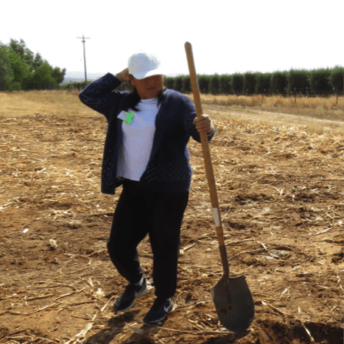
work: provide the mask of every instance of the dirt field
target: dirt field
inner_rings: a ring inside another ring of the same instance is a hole
[[[107,254],[106,245],[114,210],[122,188],[117,189],[115,196],[100,194],[100,178],[106,119],[79,103],[72,112],[55,111],[33,112],[29,109],[17,116],[1,105],[1,101],[11,99],[13,109],[21,96],[0,94],[0,262],[1,266],[0,291],[0,343],[76,343],[99,344],[120,343],[287,344],[315,343],[338,344],[343,342],[343,202],[344,135],[331,134],[331,128],[342,126],[343,122],[326,121],[308,118],[309,122],[327,127],[323,135],[306,131],[307,123],[300,124],[297,115],[283,118],[277,114],[244,112],[236,113],[228,107],[211,105],[202,107],[214,119],[218,132],[210,143],[211,153],[232,276],[244,274],[255,301],[255,319],[245,333],[234,334],[223,328],[218,321],[209,290],[222,277],[222,272],[201,146],[191,138],[189,144],[193,177],[188,205],[183,222],[178,288],[175,297],[175,308],[161,327],[143,325],[142,320],[154,300],[152,281],[152,255],[147,238],[139,247],[142,266],[146,271],[151,291],[136,302],[135,307],[121,315],[115,315],[111,307],[127,283],[115,270]]]

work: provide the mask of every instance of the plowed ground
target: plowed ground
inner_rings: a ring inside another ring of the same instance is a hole
[[[209,290],[222,277],[222,271],[201,146],[191,138],[189,144],[193,177],[189,200],[182,227],[178,290],[175,296],[175,308],[162,326],[144,326],[142,320],[154,300],[154,287],[152,283],[152,255],[148,238],[139,245],[141,261],[150,285],[150,292],[138,300],[132,309],[120,315],[114,313],[112,308],[115,298],[122,292],[126,282],[115,270],[108,256],[106,245],[113,215],[122,187],[117,189],[115,196],[100,194],[100,175],[107,120],[91,110],[89,116],[65,116],[60,114],[42,113],[16,117],[0,117],[0,262],[1,266],[0,289],[0,343],[134,343],[193,343],[214,344],[235,343],[246,344],[319,343],[338,344],[343,342],[343,210],[344,204],[343,171],[344,149],[343,136],[313,134],[300,127],[235,121],[235,115],[213,117],[218,131],[210,145],[213,165],[232,276],[244,274],[255,301],[255,318],[248,330],[238,334],[231,333],[219,323]],[[51,239],[55,240],[57,248],[52,248]]]

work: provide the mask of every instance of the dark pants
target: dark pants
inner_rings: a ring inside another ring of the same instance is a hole
[[[150,241],[153,253],[153,279],[155,287],[155,296],[163,298],[168,298],[173,296],[176,290],[177,280],[177,268],[180,245],[180,229],[183,217],[188,201],[189,192],[181,193],[163,193],[138,187],[138,182],[124,179],[123,190],[118,202],[114,215],[110,236],[107,246],[110,258],[120,274],[130,282],[135,283],[140,280],[144,272],[140,266],[137,248],[138,244],[149,234]]]

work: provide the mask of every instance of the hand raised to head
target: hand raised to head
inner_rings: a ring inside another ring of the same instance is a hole
[[[116,74],[116,77],[122,82],[130,82],[129,76],[129,72],[127,67],[126,69],[125,69],[119,73]]]

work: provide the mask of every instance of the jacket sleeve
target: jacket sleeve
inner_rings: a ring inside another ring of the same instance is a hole
[[[184,117],[184,125],[186,129],[190,134],[194,140],[200,143],[201,141],[200,134],[196,128],[194,123],[193,122],[197,115],[196,114],[196,110],[194,105],[192,101],[187,97],[185,97],[185,105],[184,112],[185,110]],[[215,126],[214,129],[212,133],[208,135],[207,134],[208,142],[211,141],[215,134],[216,130]]]
[[[112,90],[119,86],[121,83],[119,79],[110,73],[108,73],[97,80],[94,81],[87,86],[85,88],[79,95],[79,98],[82,103],[94,110],[104,115],[109,120],[110,113],[110,109],[114,106],[116,106],[119,99],[118,95],[122,92],[112,92]]]

